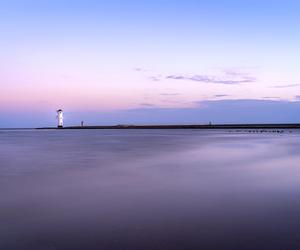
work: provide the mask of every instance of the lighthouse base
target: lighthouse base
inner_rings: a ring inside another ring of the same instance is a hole
[[[64,127],[62,126],[57,126],[58,129],[62,129]]]

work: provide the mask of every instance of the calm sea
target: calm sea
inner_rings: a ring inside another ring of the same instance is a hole
[[[0,130],[0,250],[43,250],[68,249],[72,250],[147,249],[239,249],[300,249],[300,133],[296,131],[285,131],[281,133],[239,133],[226,131],[176,130],[47,130],[10,131]]]

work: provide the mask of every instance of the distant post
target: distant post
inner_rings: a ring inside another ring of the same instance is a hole
[[[81,127],[85,126],[84,125],[84,121],[81,121]]]
[[[57,110],[58,127],[57,125],[58,128],[63,128],[63,111],[64,110],[61,109]]]

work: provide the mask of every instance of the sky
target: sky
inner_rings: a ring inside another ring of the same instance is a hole
[[[296,0],[202,0],[184,0],[179,1],[157,0],[145,1],[139,0],[112,0],[108,1],[94,0],[0,0],[0,127],[35,127],[56,125],[56,109],[64,109],[65,125],[78,125],[83,119],[86,125],[130,124],[221,123],[300,122],[300,72],[299,68],[300,56],[300,2]]]

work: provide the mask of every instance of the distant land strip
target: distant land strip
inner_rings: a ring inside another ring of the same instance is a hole
[[[217,124],[195,125],[123,125],[101,126],[68,126],[60,128],[54,127],[46,127],[36,128],[39,129],[300,129],[300,123],[296,123],[294,124]]]

